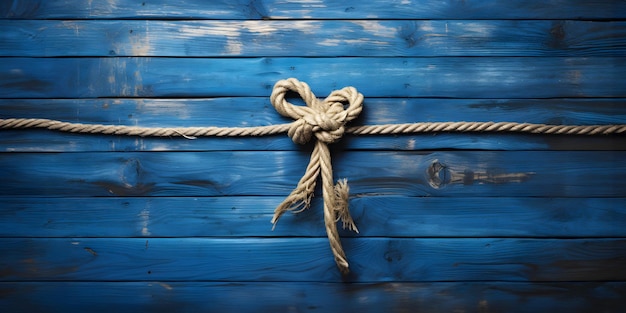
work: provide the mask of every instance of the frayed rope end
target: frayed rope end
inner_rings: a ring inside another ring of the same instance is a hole
[[[302,188],[298,187],[274,210],[274,215],[271,221],[272,225],[272,231],[274,230],[280,217],[287,211],[291,211],[296,214],[302,212],[310,207],[311,201],[313,194],[312,190],[306,187]]]
[[[343,228],[346,229],[347,228],[354,232],[359,233],[358,229],[353,219],[350,214],[348,201],[349,199],[349,187],[346,178],[340,179],[334,187],[335,197],[335,204],[334,209],[337,217],[337,221],[341,218]]]

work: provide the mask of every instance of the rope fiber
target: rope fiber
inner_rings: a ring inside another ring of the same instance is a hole
[[[344,134],[372,135],[411,134],[446,132],[516,133],[570,135],[626,135],[626,124],[610,125],[553,125],[509,122],[437,122],[357,126],[346,128],[347,123],[357,118],[362,111],[363,95],[351,86],[336,90],[323,100],[318,99],[307,84],[294,78],[277,81],[270,97],[271,103],[280,114],[296,120],[291,123],[253,127],[191,127],[167,128],[73,123],[47,119],[30,119],[20,118],[0,119],[0,129],[16,129],[37,128],[74,133],[118,135],[148,137],[183,137],[189,139],[200,137],[233,137],[273,135],[286,132],[295,143],[304,144],[315,139],[315,144],[305,172],[294,189],[275,210],[271,223],[275,226],[282,214],[288,211],[297,213],[309,208],[315,187],[320,176],[322,185],[324,222],[331,249],[336,263],[340,271],[345,274],[349,273],[349,264],[341,243],[337,228],[338,219],[343,221],[343,227],[359,233],[348,209],[349,188],[346,179],[341,179],[334,186],[330,152],[328,145],[341,139]],[[295,105],[285,100],[286,94],[295,91],[304,101],[306,106]]]

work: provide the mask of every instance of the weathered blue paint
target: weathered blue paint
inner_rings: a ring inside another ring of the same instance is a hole
[[[109,238],[140,237],[150,238],[154,237],[181,238],[198,236],[203,237],[325,237],[321,204],[315,200],[310,209],[299,214],[287,214],[281,217],[280,224],[273,231],[269,231],[274,206],[283,200],[278,196],[249,196],[197,197],[191,200],[186,197],[36,197],[13,197],[10,202],[4,204],[3,217],[0,221],[0,237],[105,237]],[[622,198],[567,198],[505,197],[495,199],[488,197],[454,197],[455,201],[441,197],[365,196],[350,199],[351,214],[359,227],[359,234],[344,230],[339,230],[343,237],[457,237],[478,238],[499,237],[562,238],[626,237],[626,200]],[[484,224],[475,222],[484,219]]]
[[[335,178],[348,177],[351,188],[350,205],[360,233],[341,231],[352,272],[343,278],[335,268],[324,232],[319,198],[308,211],[283,217],[273,232],[269,223],[275,206],[288,194],[306,167],[310,146],[296,147],[286,135],[257,138],[140,138],[69,134],[38,130],[0,131],[0,307],[7,312],[78,311],[155,312],[339,312],[621,312],[626,305],[626,154],[626,140],[621,136],[591,137],[473,134],[443,134],[395,136],[348,136],[332,147]],[[272,109],[268,97],[276,80],[294,76],[308,83],[319,97],[351,84],[365,94],[365,112],[353,125],[439,121],[510,121],[558,124],[626,124],[626,1],[549,1],[411,1],[269,0],[239,1],[161,0],[131,1],[25,0],[0,2],[0,117],[43,117],[73,122],[153,126],[254,126],[290,122]]]
[[[187,196],[278,196],[293,188],[305,169],[309,156],[305,151],[221,151],[217,152],[201,152],[43,153],[0,153],[0,174],[3,178],[0,195],[7,196]],[[626,180],[618,179],[626,176],[626,151],[462,151],[440,152],[409,151],[337,152],[333,163],[335,176],[349,178],[351,191],[354,196],[382,195],[427,196],[466,196],[577,197],[584,193],[587,197],[620,197],[626,189]]]
[[[202,0],[181,0],[174,2],[166,0],[154,0],[138,2],[129,0],[97,1],[86,4],[81,0],[23,0],[0,3],[0,16],[7,18],[30,19],[90,19],[94,18],[185,19],[266,19],[270,18],[283,19],[396,19],[401,18],[424,19],[608,19],[622,19],[626,13],[626,4],[620,1],[610,0],[575,1],[567,0],[534,1],[518,0],[486,0],[452,1],[427,0],[423,1],[388,0],[377,0],[364,2],[336,0],[313,0],[295,1],[273,0],[222,0],[209,2]]]
[[[500,57],[494,58],[472,57],[401,58],[173,58],[105,57],[101,58],[10,58],[10,62],[0,63],[0,98],[67,98],[116,97],[198,97],[269,96],[275,82],[286,77],[296,77],[311,84],[319,97],[324,97],[333,90],[352,85],[363,92],[366,97],[438,97],[461,98],[541,98],[564,97],[626,97],[626,59],[621,57],[586,58],[582,57]]]
[[[5,281],[141,281],[145,280],[166,281],[219,281],[242,282],[258,281],[277,282],[291,281],[356,282],[369,282],[508,281],[539,282],[574,281],[602,282],[626,280],[626,269],[623,265],[626,254],[626,239],[548,239],[456,238],[346,238],[342,239],[346,252],[350,255],[351,273],[345,277],[337,270],[326,238],[285,238],[38,238],[0,238],[0,251],[6,264],[2,273]],[[307,253],[300,253],[306,247]]]
[[[304,283],[284,282],[271,283],[247,282],[238,283],[220,282],[44,282],[0,283],[0,292],[10,294],[14,300],[11,307],[14,312],[68,311],[77,312],[125,312],[134,313],[140,310],[152,312],[251,312],[341,312],[352,311],[378,313],[383,309],[393,311],[430,312],[480,311],[495,312],[534,312],[563,310],[567,312],[620,312],[614,309],[623,305],[623,295],[626,291],[626,284],[619,282],[593,283],[570,282],[566,283],[542,283],[500,282],[496,284],[483,282],[447,282],[425,283],[396,282],[390,283],[330,283],[308,282]],[[57,301],[66,298],[71,294],[71,301]],[[35,297],[38,301],[33,301],[29,296]]]
[[[399,56],[601,56],[621,56],[626,54],[626,40],[622,35],[626,30],[626,22],[565,21],[535,20],[531,21],[475,20],[442,20],[438,21],[392,20],[375,21],[369,20],[339,21],[116,21],[27,21],[0,20],[0,55],[5,56],[187,56],[204,57],[227,56],[316,56]]]

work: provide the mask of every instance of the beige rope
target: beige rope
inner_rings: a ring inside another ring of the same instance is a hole
[[[264,136],[287,132],[295,143],[304,144],[315,138],[315,143],[309,163],[304,174],[294,189],[275,210],[272,222],[275,226],[282,214],[288,211],[301,212],[309,207],[318,178],[321,174],[325,226],[331,249],[338,267],[344,273],[349,273],[349,264],[341,244],[336,223],[342,219],[343,227],[358,232],[348,209],[348,200],[349,188],[345,179],[339,181],[333,187],[333,176],[330,152],[327,144],[336,142],[346,133],[357,135],[380,135],[448,132],[496,132],[571,135],[626,135],[626,124],[612,125],[553,125],[506,122],[446,122],[395,124],[359,126],[346,129],[345,125],[356,118],[362,111],[363,95],[350,86],[334,91],[324,100],[317,99],[306,83],[292,78],[276,82],[270,98],[271,103],[281,115],[295,119],[293,123],[254,127],[195,127],[165,128],[71,123],[45,119],[0,119],[0,129],[40,128],[65,132],[153,137],[175,137],[180,136],[190,139],[203,136],[232,137],[237,136]],[[284,100],[288,92],[297,92],[307,105],[305,106],[294,105]]]
[[[289,129],[288,134],[295,143],[305,144],[315,136],[316,141],[307,170],[292,193],[276,208],[272,222],[274,226],[282,214],[290,210],[302,211],[308,208],[320,171],[322,184],[324,219],[327,234],[336,264],[343,273],[349,273],[349,265],[344,251],[341,244],[336,224],[338,217],[344,220],[344,227],[351,224],[351,229],[356,230],[347,206],[347,193],[345,180],[334,187],[330,152],[327,145],[340,139],[345,131],[345,124],[358,116],[362,110],[363,95],[357,92],[355,88],[348,87],[332,92],[323,102],[317,99],[306,83],[290,78],[276,83],[270,98],[271,103],[281,115],[290,117],[296,120]],[[288,91],[298,92],[307,106],[296,106],[286,101],[285,97]],[[349,104],[347,108],[343,108],[345,103]]]
[[[177,128],[165,127],[149,127],[72,123],[46,119],[11,118],[7,119],[0,119],[0,129],[16,129],[37,128],[74,133],[121,135],[147,137],[185,137],[189,139],[195,139],[195,137],[241,137],[274,135],[287,132],[298,122],[265,126],[247,127],[181,127]],[[508,122],[420,122],[416,123],[392,124],[357,126],[345,129],[344,133],[356,135],[381,135],[449,132],[491,132],[569,135],[617,135],[626,134],[626,124],[602,125],[554,125]]]
[[[610,125],[556,125],[504,122],[426,122],[422,123],[391,124],[379,125],[358,126],[349,128],[346,132],[357,135],[376,135],[422,133],[451,132],[502,132],[521,133],[544,134],[569,135],[599,135],[626,134],[626,124]]]
[[[0,129],[41,128],[72,133],[104,134],[111,135],[119,135],[149,137],[176,137],[180,136],[189,138],[214,136],[221,137],[250,136],[261,136],[272,135],[286,132],[291,126],[291,124],[283,124],[266,126],[250,127],[185,127],[175,128],[145,127],[114,125],[87,124],[63,122],[54,120],[44,119],[20,119],[13,118],[9,119],[0,119]]]

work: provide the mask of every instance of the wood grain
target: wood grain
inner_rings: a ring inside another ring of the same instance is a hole
[[[90,20],[86,21],[26,20],[17,22],[13,20],[0,20],[0,56],[26,57],[83,56],[171,56],[175,57],[270,56],[280,57],[303,56],[327,57],[340,56],[394,56],[398,57],[433,56],[623,56],[626,52],[626,22],[566,21],[543,20],[525,21],[482,20],[460,21],[405,20],[377,21],[368,20],[338,21],[166,21]]]
[[[274,208],[282,201],[283,197],[259,196],[255,197],[209,197],[191,198],[187,197],[109,198],[3,198],[3,207],[0,213],[0,237],[177,237],[325,237],[322,213],[321,202],[315,201],[310,209],[302,213],[284,215],[274,230],[270,224]],[[342,237],[486,237],[579,238],[626,237],[626,198],[561,198],[459,197],[453,198],[384,196],[353,197],[350,202],[350,211],[359,229],[359,234],[340,230]]]
[[[626,67],[626,59],[609,57],[601,58],[528,58],[510,57],[492,58],[448,57],[444,58],[234,58],[211,59],[201,58],[10,58],[10,62],[0,62],[0,98],[55,98],[128,97],[198,97],[269,96],[276,81],[290,77],[295,77],[310,84],[319,97],[325,97],[330,91],[353,85],[367,97],[525,98],[582,97],[626,97],[626,76],[622,75]]]
[[[611,0],[577,1],[562,0],[542,1],[508,0],[456,1],[443,1],[431,0],[415,2],[409,1],[389,1],[379,0],[363,2],[335,0],[295,1],[270,0],[256,1],[245,0],[225,1],[180,0],[175,2],[164,0],[154,0],[139,2],[127,0],[116,0],[113,4],[108,1],[89,2],[86,6],[82,0],[50,0],[46,1],[32,0],[15,2],[4,2],[0,4],[0,17],[8,18],[49,19],[65,19],[106,18],[125,19],[129,18],[156,19],[301,19],[392,19],[405,18],[428,19],[597,19],[621,19],[626,6],[623,2]]]
[[[308,163],[309,151],[275,152],[189,152],[65,153],[0,153],[0,174],[3,178],[0,188],[0,195],[7,196],[196,196],[270,195],[286,196],[296,184]],[[349,178],[352,196],[370,195],[441,196],[451,197],[466,196],[514,197],[518,196],[549,197],[621,197],[626,189],[624,152],[616,151],[601,152],[539,151],[510,152],[482,151],[419,152],[382,151],[378,152],[338,152],[334,154],[335,178]]]
[[[46,118],[77,123],[161,127],[202,126],[260,126],[287,123],[292,120],[280,116],[265,97],[252,98],[248,97],[236,98],[227,97],[207,99],[23,99],[0,100],[0,118],[20,117],[25,118]],[[368,125],[394,123],[463,121],[521,121],[533,123],[583,125],[623,123],[626,119],[626,100],[622,98],[612,99],[490,99],[486,100],[397,98],[365,98],[364,113],[349,125]],[[285,135],[254,138],[227,138],[192,140],[177,138],[144,138],[66,134],[49,131],[33,130],[0,130],[0,151],[23,152],[118,151],[175,151],[258,150],[262,151],[279,150],[300,150],[299,146],[295,144]],[[440,149],[540,150],[626,150],[626,141],[618,136],[547,136],[503,134],[449,134],[441,133],[436,135],[374,136],[348,136],[338,144],[344,150],[417,150]]]
[[[151,98],[141,99],[125,98],[91,99],[0,99],[1,117],[48,118],[71,122],[149,126],[153,127],[200,126],[261,126],[291,122],[292,119],[281,116],[272,106],[268,97],[233,97],[184,99],[174,98]],[[358,119],[347,125],[359,125],[424,122],[469,121],[493,121],[498,122],[516,120],[532,123],[589,125],[600,124],[616,124],[626,120],[626,98],[497,99],[384,98],[366,97],[364,101],[364,108]],[[286,99],[299,105],[303,105],[296,96],[290,96]]]
[[[351,274],[342,278],[333,261],[327,238],[149,238],[1,238],[0,251],[3,256],[0,274],[0,281],[138,281],[145,280],[168,281],[213,281],[248,282],[252,281],[377,282],[494,281],[550,282],[563,281],[622,281],[626,279],[626,269],[623,265],[626,257],[626,239],[485,239],[449,238],[445,239],[397,238],[344,238],[342,242],[349,259]]]
[[[609,313],[620,313],[623,307],[622,295],[626,292],[626,285],[620,282],[588,283],[581,282],[559,283],[524,283],[448,282],[426,283],[367,283],[338,284],[334,283],[254,282],[231,283],[219,282],[168,282],[148,281],[144,282],[27,282],[0,283],[0,303],[6,310],[17,313],[73,311],[134,313],[139,311],[152,312],[288,312],[358,312],[413,312],[417,311],[436,312],[452,312],[469,310],[479,312],[513,312],[532,313],[543,310],[553,311],[560,310],[575,313],[598,311]],[[72,301],[57,301],[70,295]]]
[[[0,130],[0,150],[7,152],[36,152],[133,151],[289,151],[303,149],[299,145],[295,144],[285,135],[248,138],[203,138],[196,140],[189,140],[181,138],[140,138],[121,136],[99,135],[82,135],[62,133],[40,130]],[[452,134],[442,133],[438,134],[389,136],[354,136],[348,135],[340,142],[334,145],[349,150],[401,150],[406,151],[448,149],[471,150],[506,150],[523,151],[527,150],[600,151],[626,151],[626,143],[622,136],[603,136],[599,137],[577,136],[549,136],[506,134]]]
[[[334,265],[322,223],[319,196],[309,211],[283,217],[274,232],[269,221],[274,208],[291,190],[304,169],[311,148],[295,146],[286,136],[187,140],[180,138],[152,139],[73,135],[39,130],[0,131],[0,308],[8,312],[449,312],[622,312],[626,304],[626,184],[626,141],[621,137],[579,137],[467,134],[399,136],[348,136],[333,146],[335,177],[348,177],[353,190],[350,204],[361,234],[341,233],[353,273],[342,278]],[[141,1],[25,0],[0,2],[0,117],[41,117],[76,122],[152,126],[236,126],[269,125],[289,121],[276,115],[267,99],[275,81],[293,76],[309,83],[319,97],[351,84],[366,95],[365,112],[355,125],[433,121],[508,121],[559,124],[626,124],[626,2],[613,0],[353,1],[333,0]]]

